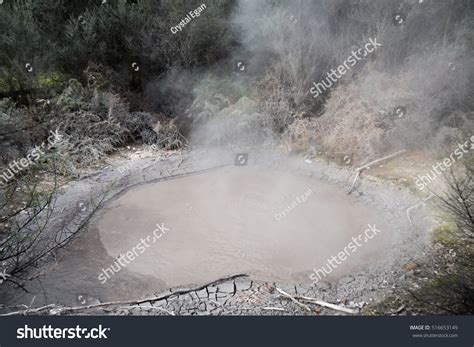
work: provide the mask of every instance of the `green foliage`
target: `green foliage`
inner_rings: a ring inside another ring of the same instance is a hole
[[[38,84],[39,87],[45,89],[52,90],[57,92],[61,90],[64,82],[64,76],[56,72],[52,72],[54,73],[42,73],[38,74],[37,78]]]
[[[86,105],[83,98],[84,96],[84,89],[80,83],[80,82],[74,79],[70,79],[67,86],[57,98],[56,102],[61,112],[75,111],[79,110]]]
[[[453,222],[447,223],[447,222],[434,229],[433,234],[434,240],[448,247],[454,247],[458,245],[460,241],[456,233],[457,229],[456,224]]]
[[[0,93],[6,94],[16,91],[29,91],[37,88],[58,90],[61,79],[58,74],[65,73],[84,82],[83,72],[90,63],[110,68],[125,79],[128,84],[142,85],[149,77],[165,72],[174,65],[189,68],[212,64],[225,56],[231,37],[227,19],[236,0],[223,1],[213,0],[206,3],[207,8],[180,32],[172,35],[170,28],[178,24],[188,13],[201,5],[202,1],[143,0],[133,1],[121,0],[104,2],[92,0],[19,0],[5,2],[0,8]],[[134,73],[131,65],[136,62],[140,68],[140,73]],[[33,69],[29,72],[25,64],[29,64]]]
[[[1,91],[23,90],[30,89],[34,84],[34,71],[47,59],[50,54],[50,50],[49,43],[42,33],[34,14],[33,2],[28,0],[9,3],[0,7],[0,87]],[[33,72],[28,72],[26,68],[26,64],[30,64],[33,68]]]

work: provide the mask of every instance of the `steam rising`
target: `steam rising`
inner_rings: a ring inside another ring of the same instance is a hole
[[[466,136],[454,128],[458,127],[468,132],[472,130],[472,112],[474,104],[470,91],[472,87],[474,66],[472,42],[467,34],[473,25],[472,20],[464,16],[465,1],[427,2],[421,4],[417,1],[301,1],[286,2],[241,0],[235,10],[231,24],[240,44],[225,62],[206,71],[198,71],[184,79],[175,76],[168,80],[176,86],[176,81],[186,80],[188,90],[191,81],[193,90],[181,94],[175,104],[185,101],[186,107],[180,114],[181,118],[192,120],[190,135],[192,143],[209,145],[250,144],[256,145],[269,140],[290,143],[296,150],[342,152],[360,158],[374,156],[396,148],[414,148],[447,142]],[[309,92],[313,82],[319,81],[327,72],[341,64],[354,50],[367,41],[370,36],[383,45],[377,52],[363,60],[321,97],[315,100]],[[403,117],[397,117],[394,111],[398,106],[407,109]],[[402,26],[393,21],[396,14],[404,18]]]

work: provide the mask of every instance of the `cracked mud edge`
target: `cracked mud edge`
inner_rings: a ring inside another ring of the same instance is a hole
[[[60,306],[53,304],[40,307],[7,313],[8,316],[15,315],[167,315],[297,315],[312,315],[316,314],[331,315],[338,315],[345,314],[334,310],[306,303],[312,310],[307,312],[287,298],[280,295],[276,288],[282,288],[292,296],[303,296],[325,301],[357,311],[364,306],[360,303],[344,302],[335,299],[340,291],[338,286],[323,282],[318,287],[306,285],[288,285],[252,280],[247,274],[237,274],[202,285],[190,288],[175,288],[155,296],[144,299],[98,303],[73,307]]]

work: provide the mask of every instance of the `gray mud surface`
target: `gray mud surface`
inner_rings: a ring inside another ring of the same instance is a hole
[[[127,163],[126,172],[110,166],[95,174],[64,186],[56,202],[54,217],[48,226],[52,235],[62,228],[73,230],[90,217],[100,199],[104,201],[85,229],[53,259],[42,264],[40,276],[26,283],[29,293],[13,287],[1,287],[0,301],[10,307],[30,303],[35,296],[34,307],[49,304],[72,306],[137,299],[197,286],[239,273],[245,273],[249,277],[232,280],[191,293],[135,307],[94,310],[90,313],[131,314],[219,314],[303,314],[303,310],[274,291],[275,285],[293,294],[310,296],[333,303],[344,302],[351,307],[361,307],[367,302],[380,299],[406,282],[406,274],[400,265],[425,257],[424,250],[434,221],[422,207],[412,213],[413,226],[407,217],[406,208],[420,203],[407,190],[369,176],[363,177],[352,195],[347,194],[355,172],[316,160],[307,163],[302,157],[289,158],[272,151],[251,152],[247,166],[234,166],[235,152],[220,150],[195,150],[166,158],[148,158]],[[364,232],[368,224],[375,224],[381,233],[364,244],[334,271],[314,286],[309,278],[312,269],[322,267],[330,257],[338,254],[356,236]],[[98,277],[102,270],[113,265],[118,256],[127,252],[162,223],[170,230],[135,259],[102,284]],[[322,309],[321,314],[338,314],[333,310]],[[283,212],[298,197],[300,202]],[[278,307],[285,311],[274,310],[267,307]],[[310,194],[303,200],[302,196],[310,190]]]

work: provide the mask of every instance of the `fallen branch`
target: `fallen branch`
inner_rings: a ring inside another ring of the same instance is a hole
[[[24,315],[28,313],[38,313],[45,310],[52,308],[57,309],[55,313],[60,314],[67,312],[72,312],[98,308],[109,306],[120,305],[138,305],[146,303],[151,303],[167,299],[172,297],[190,293],[202,290],[209,286],[218,284],[239,278],[244,277],[248,277],[248,274],[238,274],[228,277],[222,278],[212,282],[194,288],[179,290],[166,295],[153,297],[140,300],[120,301],[108,302],[84,306],[72,307],[67,307],[57,306],[52,304],[31,310],[24,310],[12,312],[4,314],[0,314],[1,316]]]
[[[357,170],[360,171],[369,167],[375,164],[392,158],[402,153],[406,152],[406,150],[401,150],[397,152],[382,158],[377,159],[373,161],[358,168]]]
[[[137,305],[132,305],[134,306],[120,307],[118,308],[120,309],[127,310],[135,308],[144,309],[148,311],[156,310],[164,312],[172,316],[175,316],[175,313],[173,312],[160,307],[155,307],[153,306],[144,308],[144,307]]]
[[[333,304],[329,303],[309,297],[301,296],[295,296],[295,298],[309,302],[320,306],[347,313],[352,314],[357,314],[360,312],[357,310],[351,309]]]
[[[308,306],[302,303],[301,303],[291,295],[280,289],[281,288],[276,287],[276,289],[279,293],[288,298],[296,304],[301,307],[305,309],[306,311],[311,312],[311,308]]]
[[[355,187],[356,182],[362,171],[368,168],[373,165],[392,158],[402,153],[406,152],[406,150],[401,150],[385,157],[377,159],[362,166],[356,169],[357,172],[352,184],[352,185],[348,193],[349,194],[351,194]]]
[[[58,307],[54,304],[51,304],[44,306],[34,309],[27,309],[19,311],[11,312],[3,314],[0,314],[0,316],[5,316],[20,315],[24,315],[32,313],[37,313],[50,308],[53,308]]]
[[[390,314],[398,314],[402,312],[405,308],[405,305],[402,304],[399,308],[394,311],[390,312]]]
[[[412,206],[406,209],[406,214],[410,224],[410,226],[413,226],[413,223],[410,216],[410,210],[411,210],[419,206],[420,205],[424,205],[427,201],[435,196],[436,195],[432,194],[428,197],[423,199],[422,202]]]
[[[276,311],[283,311],[284,313],[285,309],[277,307],[264,307],[263,310]]]
[[[357,171],[356,176],[354,178],[353,182],[349,191],[348,194],[351,194],[355,186],[357,180],[360,175],[361,171]]]

